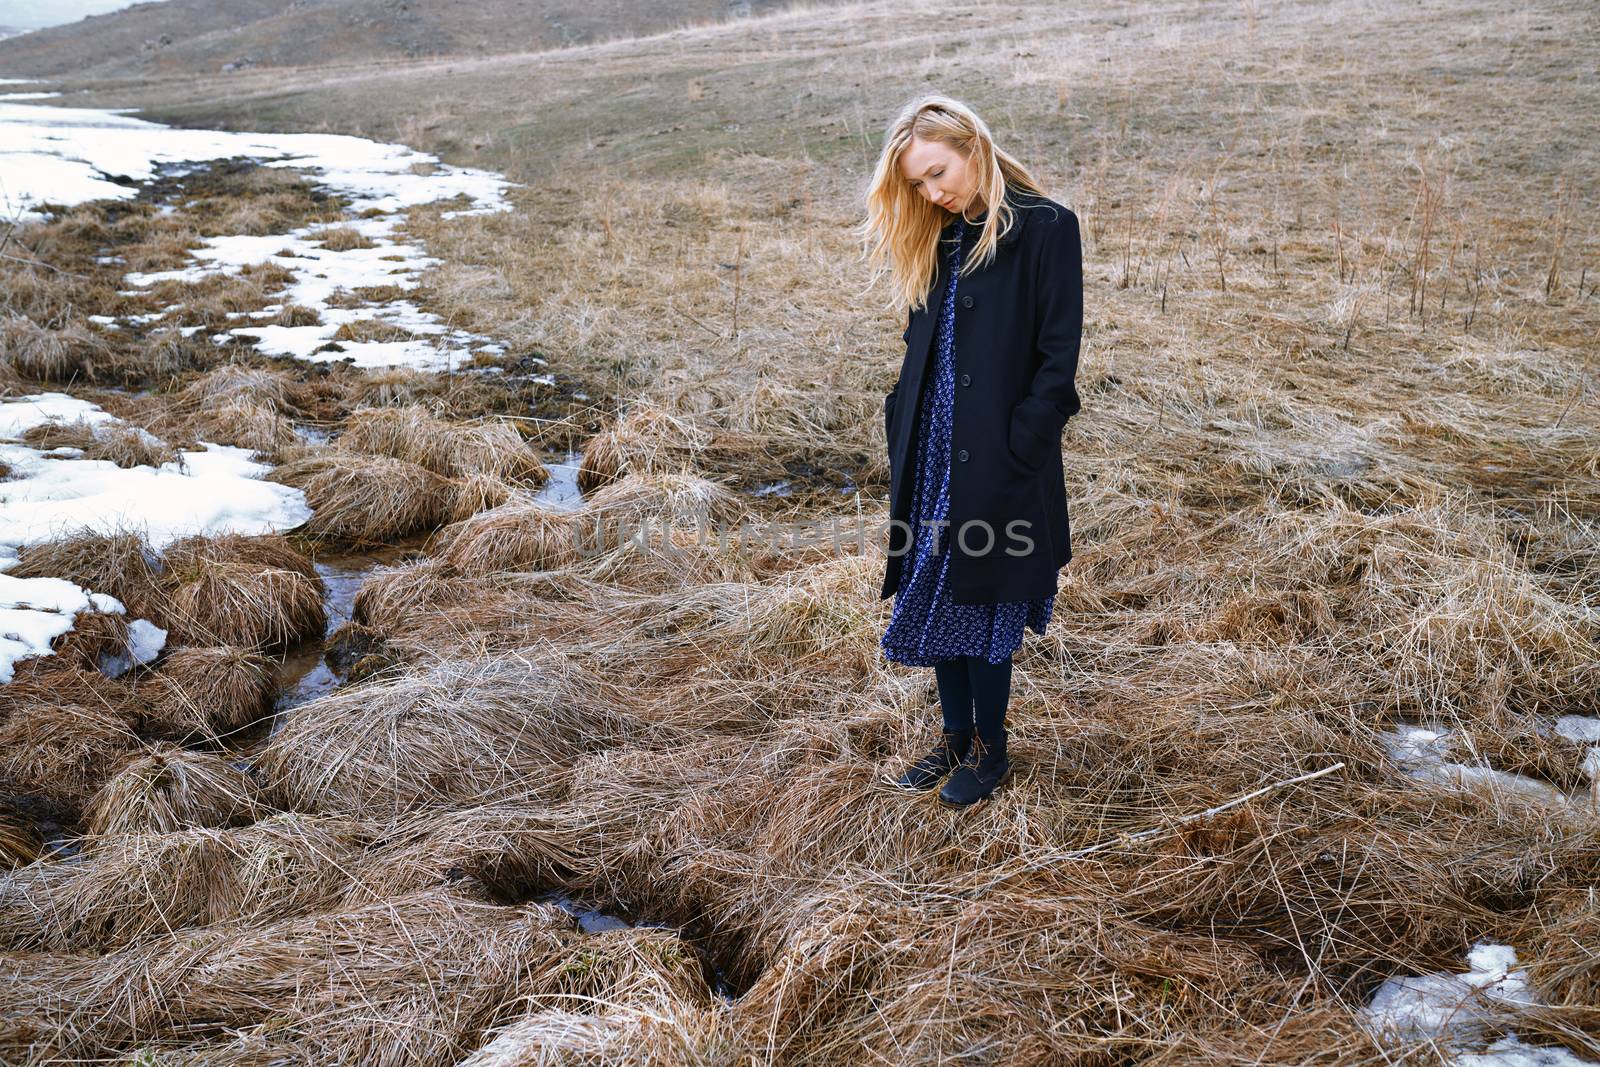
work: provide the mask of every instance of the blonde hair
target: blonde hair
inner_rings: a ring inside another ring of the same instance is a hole
[[[887,271],[891,276],[892,306],[905,310],[925,305],[936,273],[939,236],[948,217],[944,211],[915,192],[900,171],[899,160],[914,138],[944,143],[962,155],[976,171],[975,192],[989,210],[971,257],[963,265],[963,275],[979,268],[991,258],[998,238],[1012,226],[1012,209],[1005,196],[1008,187],[1046,195],[1023,164],[997,146],[986,123],[966,104],[941,94],[926,94],[909,102],[890,125],[866,197],[866,218],[856,231],[866,247],[865,257],[872,269],[869,285]]]

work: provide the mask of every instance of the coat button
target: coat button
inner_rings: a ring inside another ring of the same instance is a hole
[[[972,297],[969,294],[962,297],[962,306],[966,308],[972,307],[974,302]]]
[[[967,462],[969,458],[969,453],[965,448],[958,451],[958,459],[962,462]]]
[[[962,374],[960,378],[960,384],[964,386],[969,386],[971,383],[971,379],[969,374]]]

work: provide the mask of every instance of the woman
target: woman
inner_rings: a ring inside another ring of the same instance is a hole
[[[1050,618],[1059,569],[1072,558],[1059,437],[1067,419],[1080,409],[1075,380],[1082,320],[1081,242],[1076,214],[1047,197],[1022,165],[995,145],[987,126],[969,107],[947,97],[932,94],[911,103],[891,125],[867,199],[866,233],[877,275],[889,271],[899,306],[907,307],[906,352],[897,384],[885,399],[885,428],[891,474],[888,564],[880,596],[896,598],[880,647],[891,661],[933,667],[944,722],[933,750],[906,768],[897,785],[926,791],[950,774],[938,796],[959,808],[987,799],[1009,772],[1005,724],[1013,658],[1026,626],[1043,635]]]

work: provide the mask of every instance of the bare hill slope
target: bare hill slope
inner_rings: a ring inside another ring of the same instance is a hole
[[[784,0],[683,0],[639,5],[625,0],[597,0],[578,6],[547,0],[163,0],[0,41],[0,74],[43,77],[85,74],[104,76],[199,73],[258,66],[278,67],[419,56],[488,54],[541,49],[644,33],[784,6]]]

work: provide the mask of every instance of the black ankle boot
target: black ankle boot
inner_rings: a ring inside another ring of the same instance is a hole
[[[990,747],[980,735],[970,746],[959,766],[944,785],[939,794],[941,801],[952,806],[967,807],[990,796],[1009,772],[1009,763],[1006,753],[1005,736],[1003,731]]]
[[[902,788],[920,790],[931,789],[946,774],[957,767],[969,750],[973,736],[971,732],[942,731],[940,738],[930,753],[919,760],[906,770],[895,784]]]

